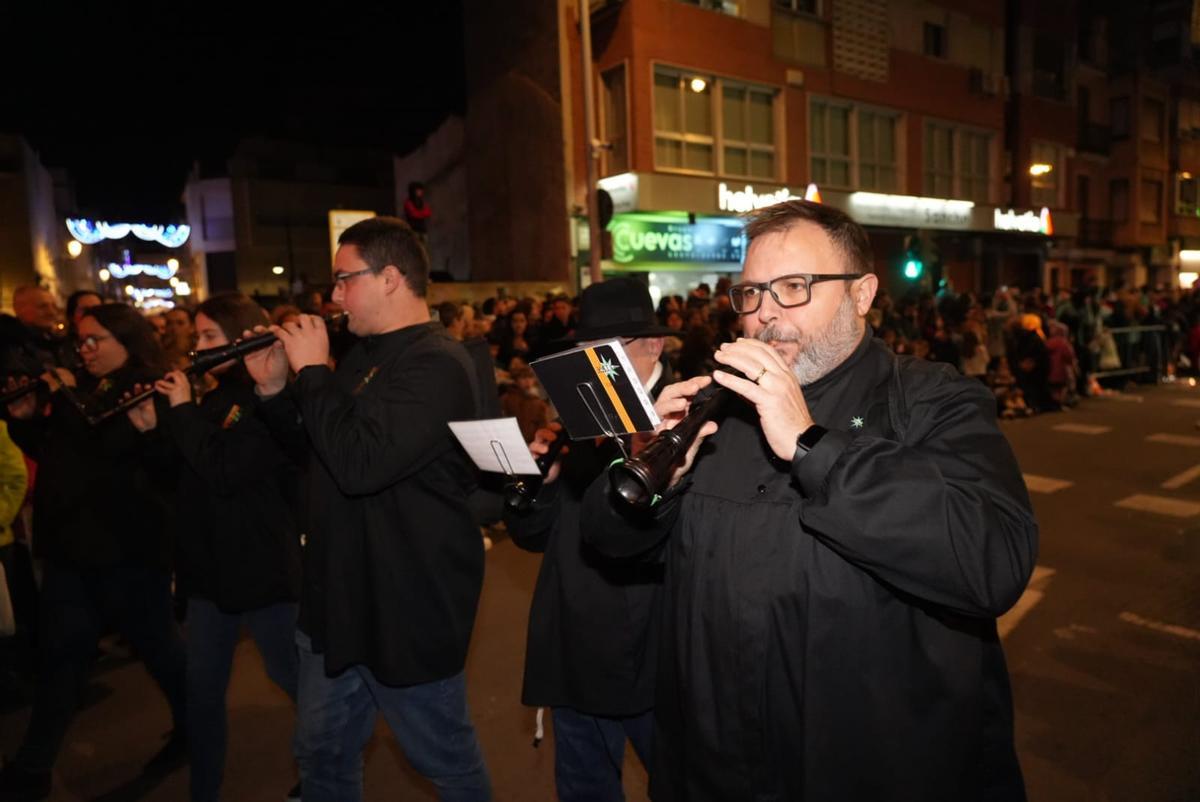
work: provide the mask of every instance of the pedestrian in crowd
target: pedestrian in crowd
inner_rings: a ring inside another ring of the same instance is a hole
[[[948,366],[894,357],[865,330],[864,320],[877,286],[865,231],[839,210],[797,199],[767,208],[750,221],[743,281],[731,290],[747,337],[719,349],[714,380],[736,394],[721,421],[705,423],[668,490],[644,515],[622,507],[603,476],[588,489],[581,516],[584,541],[609,557],[667,563],[651,795],[657,800],[827,799],[832,800],[1024,800],[1024,787],[1014,748],[1012,701],[995,621],[1020,595],[1036,562],[1037,530],[1020,470],[995,420],[992,395]],[[711,380],[702,378],[665,388],[656,405],[669,426],[687,412],[688,400]]]
[[[129,411],[130,422],[142,433],[160,429],[172,448],[167,457],[182,468],[174,506],[185,513],[177,516],[176,584],[187,598],[187,713],[191,802],[215,802],[220,795],[227,741],[226,694],[242,624],[249,628],[271,680],[294,702],[297,694],[298,657],[295,636],[300,574],[300,528],[297,518],[298,474],[295,462],[278,444],[256,412],[259,403],[252,381],[241,362],[231,361],[212,369],[208,377],[211,385],[196,404],[188,377],[176,369],[153,385],[169,404],[161,413],[152,399]],[[214,296],[199,306],[194,320],[200,349],[224,347],[247,331],[268,322],[266,312],[247,296],[235,294]],[[289,797],[299,799],[298,785]]]
[[[397,218],[377,217],[353,225],[341,234],[334,260],[333,300],[349,313],[349,329],[361,339],[332,371],[329,367],[329,345],[324,322],[310,315],[284,327],[272,327],[280,342],[244,360],[263,402],[259,408],[282,442],[310,450],[307,524],[297,641],[300,661],[296,748],[305,802],[354,802],[362,799],[362,754],[381,712],[412,767],[432,782],[443,800],[490,800],[489,779],[467,707],[464,665],[482,583],[484,548],[466,503],[474,478],[446,423],[474,418],[481,401],[470,356],[430,318],[426,295],[430,263],[423,247],[409,226]],[[297,377],[288,385],[289,366]]]
[[[650,766],[655,667],[659,634],[657,626],[663,566],[607,561],[581,541],[581,500],[586,489],[622,452],[613,440],[572,442],[569,452],[552,469],[528,511],[506,510],[505,524],[517,547],[544,554],[530,609],[522,697],[523,704],[552,710],[555,745],[555,782],[559,801],[623,800],[622,765],[627,740],[646,768]],[[672,331],[656,323],[647,287],[632,278],[617,278],[589,286],[581,296],[579,324],[574,333],[577,343],[621,339],[639,380],[652,399],[672,380],[661,362],[663,338]],[[535,458],[547,452],[552,434],[543,430],[529,448]]]
[[[11,435],[24,452],[39,463],[34,496],[34,556],[41,560],[43,577],[39,602],[39,671],[33,711],[21,746],[0,775],[0,796],[40,799],[50,795],[52,770],[77,707],[105,625],[113,625],[129,641],[169,703],[174,727],[166,744],[146,765],[146,773],[158,775],[178,767],[186,758],[185,649],[172,614],[170,556],[165,499],[170,478],[150,469],[149,452],[159,444],[139,433],[124,415],[91,426],[74,405],[82,395],[98,409],[113,405],[136,384],[154,381],[166,372],[165,358],[151,327],[131,306],[106,304],[88,309],[79,322],[80,351],[85,371],[80,377],[60,368],[41,377],[53,389],[48,416],[38,416],[37,399],[31,394],[9,406]],[[140,491],[136,508],[120,503],[133,487]]]

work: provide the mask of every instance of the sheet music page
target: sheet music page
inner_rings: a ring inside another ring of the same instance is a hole
[[[468,455],[480,470],[497,473],[523,475],[536,475],[540,473],[517,424],[515,417],[473,421],[449,422],[449,427]]]

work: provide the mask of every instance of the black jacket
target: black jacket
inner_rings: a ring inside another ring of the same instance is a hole
[[[125,415],[117,415],[95,426],[89,424],[61,390],[51,395],[51,415],[26,421],[11,420],[9,429],[15,442],[37,465],[33,505],[34,553],[37,558],[86,567],[105,567],[129,560],[166,571],[171,565],[171,549],[166,503],[175,479],[174,472],[154,469],[161,464],[166,443],[159,433],[140,434]],[[75,397],[86,401],[91,412],[101,411],[116,403],[135,382],[148,382],[159,377],[142,375],[132,368],[123,368],[98,381],[82,373]]]
[[[897,357],[869,336],[846,362],[804,391],[815,421],[831,430],[810,453],[792,463],[777,460],[765,444],[754,408],[737,400],[687,477],[640,522],[616,510],[599,481],[588,490],[583,513],[585,540],[610,555],[666,555],[664,630],[656,705],[656,757],[651,781],[654,800],[799,800],[951,802],[1024,799],[1023,785],[1013,746],[1011,693],[994,619],[1016,602],[1035,564],[1037,529],[1015,457],[995,423],[994,402],[986,388],[941,365]]]
[[[186,593],[210,600],[226,613],[235,613],[298,599],[300,576],[299,527],[297,521],[298,470],[254,411],[259,403],[251,383],[237,375],[228,375],[197,404],[184,404],[165,410],[160,423],[182,465],[176,500],[177,570],[179,585]]]
[[[321,365],[303,369],[289,389],[261,406],[278,438],[307,438],[312,453],[307,497],[310,511],[304,554],[299,628],[311,637],[315,651],[324,654],[326,672],[332,676],[355,664],[367,666],[382,683],[400,687],[446,678],[462,670],[481,589],[484,561],[481,535],[466,506],[467,491],[473,484],[472,469],[451,435],[447,422],[475,418],[477,392],[473,366],[464,349],[437,324],[421,324],[359,341],[333,372]]]
[[[529,512],[520,514],[506,510],[505,524],[515,544],[528,551],[545,552],[531,604],[527,638],[522,702],[531,706],[565,706],[589,714],[610,717],[633,716],[652,709],[659,634],[657,626],[661,601],[662,564],[609,559],[582,542],[580,531],[581,502],[586,489],[621,453],[616,444],[606,439],[600,445],[588,440],[572,443],[564,457],[560,479],[542,488]],[[662,382],[649,392],[656,398]]]

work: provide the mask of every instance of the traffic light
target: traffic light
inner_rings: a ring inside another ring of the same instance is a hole
[[[905,278],[915,281],[919,279],[923,273],[924,265],[919,255],[912,253],[908,253],[903,270]]]
[[[924,274],[925,260],[923,254],[923,241],[917,234],[905,236],[904,243],[904,249],[902,259],[902,273],[907,280],[915,282],[920,280]]]

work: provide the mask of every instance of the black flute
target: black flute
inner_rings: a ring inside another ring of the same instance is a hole
[[[190,365],[183,369],[184,374],[190,376],[204,373],[230,360],[242,358],[246,355],[269,347],[275,343],[278,339],[273,332],[265,333],[237,340],[224,346],[189,352]],[[126,412],[154,395],[157,391],[152,387],[123,400],[113,407],[89,418],[90,423],[97,424],[119,414]],[[345,315],[343,311],[322,318],[327,325],[333,324]]]
[[[676,465],[681,461],[704,423],[717,417],[734,393],[714,381],[693,396],[687,413],[673,428],[660,431],[636,456],[611,466],[608,471],[608,480],[611,489],[632,507],[647,509],[667,488]],[[722,371],[741,377],[741,373],[723,366]]]

